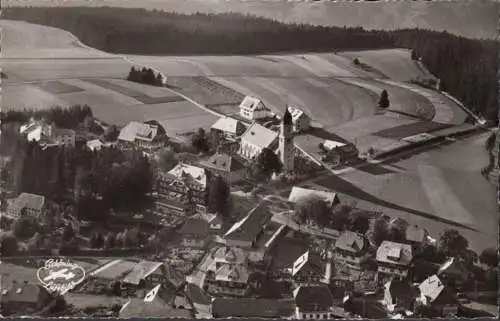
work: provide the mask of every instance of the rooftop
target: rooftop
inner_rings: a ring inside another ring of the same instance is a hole
[[[427,303],[431,303],[437,299],[441,294],[445,288],[444,284],[441,281],[437,275],[432,275],[421,283],[419,286],[421,297],[424,297]]]
[[[294,301],[290,299],[267,299],[243,298],[239,299],[221,298],[216,298],[213,303],[212,307],[212,311],[215,318],[237,317],[260,318],[278,318],[282,317],[285,318],[294,314]]]
[[[38,210],[41,210],[45,204],[45,197],[40,195],[28,193],[21,193],[10,205],[9,207],[15,208],[19,210],[21,210],[27,208]]]
[[[90,276],[101,279],[110,280],[119,280],[123,278],[129,274],[134,269],[137,264],[138,263],[130,261],[122,260],[114,260],[102,266],[90,273]]]
[[[25,283],[18,282],[16,281],[9,285],[2,284],[0,302],[3,303],[38,303],[38,302],[42,296],[50,296],[47,290],[39,284]]]
[[[202,218],[199,218],[196,217],[192,218],[188,218],[179,231],[180,234],[186,234],[198,236],[207,236],[209,232],[209,225],[208,221]]]
[[[378,262],[388,263],[393,264],[404,266],[408,266],[412,259],[412,250],[410,245],[388,241],[383,241],[377,250],[376,258]]]
[[[162,262],[142,261],[137,263],[132,270],[122,281],[126,283],[138,285],[140,282],[142,280],[153,273],[160,268],[163,264]]]
[[[313,196],[318,197],[324,200],[329,204],[332,205],[335,200],[337,196],[335,192],[329,192],[318,190],[302,188],[303,187],[294,186],[291,191],[289,195],[288,201],[294,203],[298,202],[298,201],[307,197]]]
[[[306,115],[305,114],[302,110],[297,107],[293,106],[289,105],[291,106],[288,106],[288,110],[290,113],[292,117],[292,120],[295,121],[301,117],[302,115]]]
[[[154,140],[157,136],[158,130],[158,126],[154,125],[132,121],[127,124],[126,126],[122,128],[118,137],[118,140],[130,142],[134,142],[137,139],[148,141]]]
[[[200,162],[200,165],[207,168],[211,168],[225,172],[234,172],[245,168],[242,162],[241,162],[236,158],[232,156],[225,154],[215,154],[206,161]]]
[[[251,96],[246,96],[243,100],[240,105],[240,108],[244,108],[252,110],[256,110],[259,106],[259,104],[262,104],[263,107],[262,101],[258,98]]]
[[[423,229],[413,225],[409,225],[406,230],[406,239],[409,241],[416,242],[420,242],[420,243],[425,241],[427,233],[426,230]]]
[[[195,182],[206,188],[207,182],[207,178],[206,174],[205,169],[200,167],[189,165],[182,163],[180,163],[167,173],[174,177],[180,179],[191,178]]]
[[[334,299],[329,289],[326,285],[321,285],[304,285],[300,286],[293,291],[296,306],[302,311],[322,311],[329,310],[333,305],[333,301]]]
[[[233,239],[251,242],[255,240],[258,235],[262,230],[265,223],[267,223],[272,216],[264,202],[262,202],[254,208],[242,219],[234,224],[225,234],[224,238],[229,239]]]
[[[247,283],[250,276],[250,273],[246,266],[242,264],[232,264],[224,263],[215,273],[215,279],[222,281],[227,281],[239,283]]]
[[[261,148],[267,148],[273,144],[278,137],[278,133],[267,128],[257,123],[253,123],[242,135],[241,138],[242,142],[247,142],[253,145],[257,146]]]
[[[320,276],[323,272],[323,266],[321,261],[319,255],[312,253],[308,250],[296,260],[295,261],[292,266],[291,270],[292,274],[292,276],[294,276],[298,273],[307,265],[315,270],[315,272]]]
[[[343,231],[340,235],[335,244],[336,248],[345,251],[353,253],[357,253],[364,250],[367,245],[365,237],[361,234],[350,231]]]
[[[224,132],[228,132],[236,135],[237,134],[239,130],[241,130],[245,128],[243,124],[239,121],[233,118],[229,117],[221,117],[210,127],[213,129],[219,130]]]

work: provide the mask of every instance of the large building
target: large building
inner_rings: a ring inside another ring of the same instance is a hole
[[[288,106],[288,110],[292,117],[293,129],[294,132],[298,133],[306,131],[310,128],[310,118],[305,112],[298,108],[293,106]]]
[[[244,158],[248,159],[252,159],[260,154],[264,148],[268,148],[274,151],[278,144],[278,133],[271,130],[261,125],[254,123],[249,127],[241,137],[240,147],[239,154]]]
[[[37,142],[42,145],[49,144],[57,145],[61,145],[65,147],[74,147],[76,143],[76,131],[69,129],[58,128],[54,123],[48,124],[44,121],[32,120],[26,124],[22,125],[20,129],[20,133],[24,135],[28,141],[32,141]]]
[[[376,258],[378,266],[378,272],[381,277],[386,277],[398,279],[404,279],[408,274],[408,269],[413,257],[412,256],[412,249],[411,245],[387,241],[383,241],[377,250]]]
[[[8,216],[16,219],[24,216],[28,216],[38,218],[47,210],[48,206],[47,202],[44,196],[28,193],[22,193],[15,199],[9,204],[7,211]]]
[[[310,285],[303,285],[296,288],[293,292],[296,307],[295,316],[298,319],[329,319],[334,318],[333,310],[334,306],[334,299],[327,285],[322,285],[312,284]]]
[[[361,234],[350,231],[344,231],[339,237],[336,241],[335,248],[335,258],[337,262],[341,262],[347,266],[356,269],[361,270],[361,264],[365,262],[370,256],[369,249],[369,243],[367,239]]]
[[[235,139],[243,134],[246,128],[244,124],[240,121],[230,117],[220,117],[211,127],[211,131],[220,134],[220,135],[230,139]]]
[[[271,114],[270,110],[265,106],[261,100],[255,97],[250,96],[246,96],[243,100],[240,105],[240,116],[244,118],[252,121],[256,121],[256,120],[268,118]]]
[[[327,205],[332,209],[339,201],[336,193],[312,189],[302,188],[303,187],[294,186],[291,191],[289,195],[288,202],[295,203],[302,199],[310,197],[316,197],[321,199],[325,201]]]
[[[222,177],[228,186],[238,182],[245,178],[246,170],[244,164],[237,158],[233,156],[226,154],[217,153],[208,159],[208,160],[200,162],[200,166],[211,172],[213,176],[218,175]]]
[[[282,168],[282,172],[287,173],[293,172],[294,168],[294,152],[293,133],[293,129],[292,116],[287,107],[281,125],[280,133],[279,138],[279,153],[281,162],[283,166]]]
[[[167,173],[161,173],[158,175],[157,186],[158,198],[156,202],[157,209],[164,212],[172,212],[176,214],[190,214],[195,211],[201,213],[207,212],[207,174],[204,168],[180,163]]]
[[[151,122],[141,123],[134,121],[127,123],[127,125],[121,129],[118,138],[118,143],[121,147],[128,148],[137,147],[135,148],[152,149],[159,148],[163,147],[165,142],[166,134],[161,126],[155,122]]]
[[[225,233],[224,238],[225,243],[229,246],[237,246],[245,248],[251,248],[255,246],[258,238],[261,236],[266,226],[269,222],[272,216],[266,205],[263,202],[254,208],[243,218],[237,222]]]

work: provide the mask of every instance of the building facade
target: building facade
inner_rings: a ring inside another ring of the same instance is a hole
[[[411,245],[387,241],[383,241],[377,250],[376,258],[378,266],[378,274],[383,278],[403,279],[407,277],[409,266],[412,260],[412,249]]]
[[[278,133],[256,123],[254,123],[249,127],[241,137],[239,155],[246,159],[252,159],[259,155],[264,148],[268,148],[274,151],[278,145]]]
[[[369,251],[369,243],[364,236],[358,233],[353,232],[349,231],[344,231],[339,237],[336,241],[335,250],[335,259],[337,262],[341,262],[347,266],[354,269],[359,270],[361,269],[361,264],[365,262],[370,256]]]
[[[227,154],[215,153],[210,159],[206,161],[200,162],[200,166],[211,172],[212,176],[216,176],[217,175],[223,178],[223,179],[229,187],[233,184],[239,182],[244,179],[246,174],[246,170],[244,164],[235,157]]]
[[[45,214],[48,209],[48,203],[44,196],[28,193],[22,193],[14,200],[9,204],[7,211],[8,215],[13,218],[17,219],[25,216],[38,218],[42,215]]]
[[[270,116],[271,114],[268,108],[266,108],[262,101],[255,97],[250,96],[246,96],[243,100],[240,105],[240,116],[246,119],[253,121],[264,119]]]

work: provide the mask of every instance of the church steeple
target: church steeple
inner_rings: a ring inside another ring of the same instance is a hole
[[[282,121],[279,139],[279,147],[280,159],[283,165],[283,172],[288,173],[293,172],[294,168],[294,154],[293,131],[293,121],[292,116],[289,109],[287,105]]]
[[[283,124],[286,125],[293,125],[292,118],[292,116],[289,110],[288,106],[284,107],[286,108],[285,113],[283,117]]]

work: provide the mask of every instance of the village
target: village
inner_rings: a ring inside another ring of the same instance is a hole
[[[83,310],[97,316],[138,317],[261,317],[306,319],[442,317],[457,316],[493,316],[483,308],[496,305],[497,279],[494,268],[498,263],[496,250],[486,250],[479,255],[468,249],[467,240],[451,227],[439,235],[430,235],[426,229],[380,212],[355,208],[350,198],[314,184],[316,178],[331,175],[333,170],[368,160],[371,155],[359,155],[355,145],[329,140],[320,143],[321,161],[317,161],[294,143],[294,137],[309,130],[311,119],[296,106],[283,106],[283,115],[272,113],[258,97],[246,96],[239,106],[239,114],[219,118],[207,132],[201,128],[184,142],[170,136],[158,121],[130,122],[122,128],[100,122],[84,107],[74,107],[78,125],[71,129],[58,127],[45,116],[18,123],[11,121],[9,129],[14,137],[18,133],[36,153],[82,150],[98,158],[106,153],[129,155],[139,169],[145,159],[147,171],[136,174],[150,177],[143,190],[119,192],[118,198],[134,197],[143,192],[147,199],[138,207],[125,205],[102,211],[88,197],[103,200],[112,197],[103,192],[97,192],[83,179],[71,187],[64,202],[33,193],[15,195],[16,177],[14,164],[4,157],[2,173],[2,262],[15,270],[17,266],[40,267],[46,257],[61,256],[80,262],[89,261],[84,281],[57,300],[42,285],[17,279],[2,294],[2,315],[15,315],[28,310],[43,314],[80,316]],[[91,298],[104,298],[89,306],[76,308]],[[115,163],[103,171],[114,171]]]

